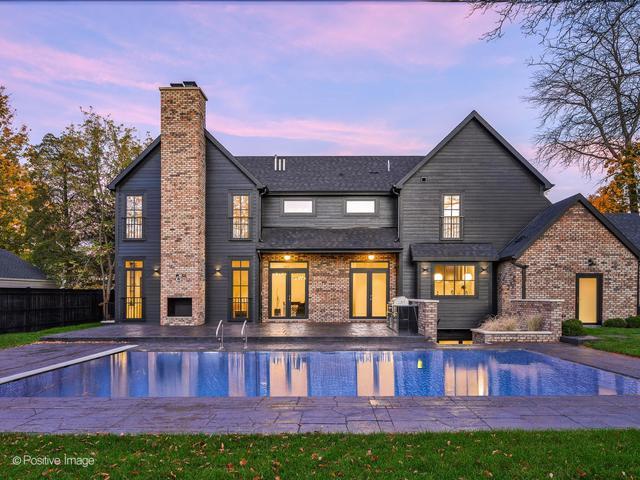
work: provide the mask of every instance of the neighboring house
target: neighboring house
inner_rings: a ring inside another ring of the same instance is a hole
[[[234,156],[205,129],[205,95],[193,81],[161,88],[161,135],[110,184],[117,197],[117,243],[116,318],[120,321],[143,321],[172,325],[196,325],[227,320],[335,322],[378,321],[386,316],[388,299],[397,296],[438,300],[439,329],[448,334],[467,331],[501,309],[510,298],[564,299],[563,316],[598,323],[603,318],[635,314],[637,307],[639,250],[581,195],[552,205],[544,194],[553,186],[474,110],[426,156]]]
[[[24,288],[28,287],[35,288],[56,288],[55,283],[47,278],[43,272],[36,267],[20,258],[14,254],[6,250],[0,249],[0,288]]]

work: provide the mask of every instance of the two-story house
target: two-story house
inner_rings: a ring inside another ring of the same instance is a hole
[[[161,88],[161,135],[109,185],[117,195],[116,262],[116,317],[119,322],[141,321],[172,325],[196,325],[229,321],[377,322],[385,318],[389,299],[396,296],[438,300],[438,329],[444,333],[463,332],[478,325],[486,316],[496,313],[510,297],[564,299],[563,315],[598,324],[603,318],[636,314],[638,301],[638,249],[580,194],[552,205],[545,195],[552,185],[474,110],[426,156],[233,156],[205,127],[206,95],[193,81]]]

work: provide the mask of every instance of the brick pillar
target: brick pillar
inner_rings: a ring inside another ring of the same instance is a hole
[[[161,96],[161,253],[160,320],[162,325],[202,325],[205,320],[205,132],[206,95],[192,81],[178,84],[160,88]],[[175,298],[183,298],[176,312],[170,317],[167,304]],[[187,315],[188,309],[189,298],[191,302],[191,315]]]
[[[418,333],[424,336],[428,341],[437,342],[437,337],[438,305],[439,300],[410,299],[411,304],[418,305]]]

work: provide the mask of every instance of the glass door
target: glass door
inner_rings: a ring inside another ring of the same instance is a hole
[[[232,270],[232,283],[231,287],[232,293],[231,302],[231,320],[239,321],[249,320],[250,314],[249,310],[250,302],[250,289],[249,285],[250,269],[250,260],[232,260],[231,264]]]
[[[385,318],[387,313],[389,273],[388,266],[388,262],[352,262],[350,283],[351,291],[351,302],[350,306],[351,318]]]
[[[142,279],[143,273],[143,260],[128,260],[124,262],[125,270],[125,320],[143,320],[143,315]]]
[[[270,318],[299,319],[308,317],[308,290],[307,286],[308,276],[307,266],[306,262],[271,262],[270,267],[269,314]]]
[[[601,321],[601,312],[602,294],[601,292],[602,278],[600,274],[577,274],[576,281],[576,316],[583,324],[599,324]]]

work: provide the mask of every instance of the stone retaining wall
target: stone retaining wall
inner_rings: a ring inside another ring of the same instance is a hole
[[[472,329],[472,339],[474,344],[516,343],[547,343],[556,342],[557,339],[553,332],[547,331],[512,331],[500,332],[477,329]]]
[[[543,319],[543,325],[542,330],[551,333],[551,339],[546,341],[558,341],[561,334],[563,315],[564,300],[560,299],[517,299],[511,298],[505,306],[507,310],[500,313],[507,313],[516,316],[521,322],[518,329],[523,330],[527,330],[526,320],[530,318],[539,317]]]

